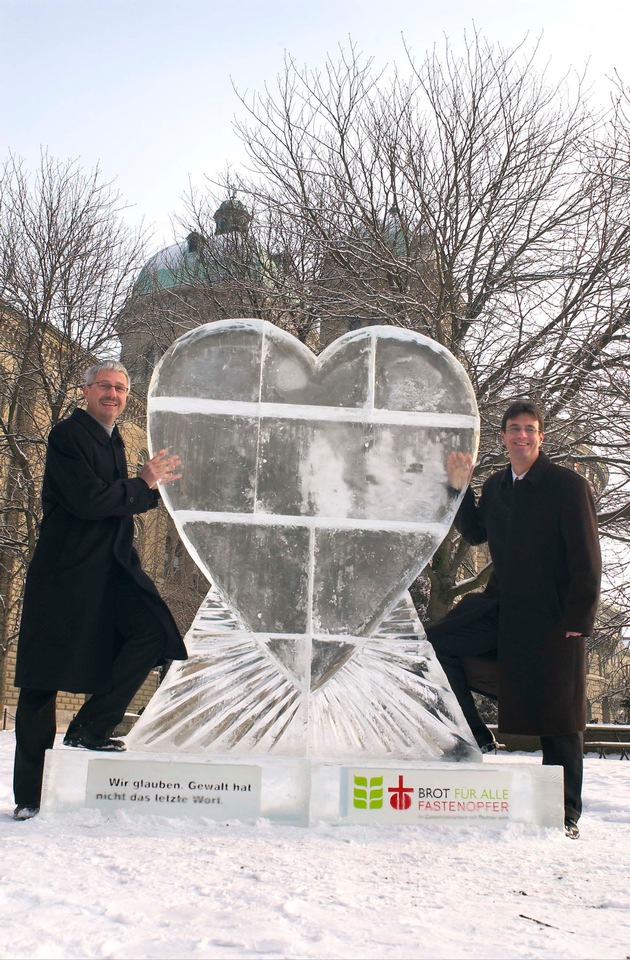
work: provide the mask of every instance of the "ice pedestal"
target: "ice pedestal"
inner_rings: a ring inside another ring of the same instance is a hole
[[[67,748],[47,751],[41,813],[46,818],[85,808],[97,809],[106,816],[115,811],[136,814],[203,818],[221,821],[265,819],[303,827],[315,822],[352,823],[379,826],[419,825],[429,823],[470,823],[483,824],[521,822],[563,829],[563,784],[561,767],[499,762],[469,763],[419,763],[365,762],[359,765],[311,763],[307,760],[263,757],[238,760],[233,755],[165,754],[127,753],[114,756]]]

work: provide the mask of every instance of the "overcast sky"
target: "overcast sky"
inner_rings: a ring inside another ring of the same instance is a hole
[[[402,0],[390,4],[377,0],[211,0],[0,0],[0,129],[5,147],[35,166],[42,146],[59,158],[78,158],[87,169],[98,163],[105,178],[114,180],[131,207],[126,216],[134,225],[143,220],[154,229],[152,248],[172,241],[170,215],[178,210],[190,178],[196,185],[238,163],[242,155],[230,124],[240,110],[231,81],[242,91],[260,89],[282,71],[284,52],[315,68],[351,38],[362,52],[373,56],[379,65],[405,60],[401,34],[418,56],[447,36],[457,45],[475,24],[487,40],[513,46],[528,34],[532,40],[542,35],[540,64],[548,57],[557,72],[591,61],[589,74],[600,90],[616,67],[630,83],[628,63],[629,0],[609,0],[598,5],[580,0]]]

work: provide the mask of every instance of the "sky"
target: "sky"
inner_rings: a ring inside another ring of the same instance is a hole
[[[220,822],[202,818],[179,818],[83,808],[55,817],[14,822],[10,792],[14,732],[0,730],[0,958],[38,960],[177,958],[184,960],[372,960],[487,958],[583,958],[587,960],[623,960],[630,951],[630,762],[588,755],[585,761],[584,811],[579,841],[568,840],[561,830],[518,823],[430,824],[387,828],[319,823],[305,829],[261,820]],[[487,763],[540,764],[540,754],[499,754]]]
[[[418,57],[447,37],[455,47],[476,27],[488,41],[509,46],[541,38],[540,65],[550,60],[553,70],[581,69],[589,60],[589,75],[605,97],[605,77],[626,70],[630,7],[625,0],[607,0],[600,17],[592,3],[581,0],[448,0],[438,3],[404,0],[388,5],[379,0],[264,0],[5,0],[0,0],[0,142],[33,168],[43,147],[60,159],[75,158],[88,170],[98,164],[105,180],[114,180],[126,203],[125,219],[135,227],[142,223],[151,233],[149,253],[173,241],[172,215],[180,212],[189,183],[199,186],[243,162],[243,152],[231,126],[235,117],[244,115],[235,92],[260,91],[282,72],[285,52],[310,67],[320,66],[350,40],[379,66],[405,63],[402,36]]]

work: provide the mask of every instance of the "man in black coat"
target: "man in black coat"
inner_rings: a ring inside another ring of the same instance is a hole
[[[45,751],[53,746],[56,729],[55,707],[57,690],[91,694],[68,728],[63,744],[95,750],[122,751],[126,745],[110,736],[123,717],[128,704],[154,666],[166,660],[187,659],[186,651],[175,621],[150,578],[143,571],[133,544],[134,516],[158,506],[158,484],[178,479],[179,458],[163,450],[146,462],[137,478],[128,479],[124,445],[115,421],[125,408],[129,391],[129,377],[122,363],[99,363],[87,371],[83,390],[86,406],[55,426],[50,433],[42,492],[43,515],[39,538],[27,575],[17,655],[15,686],[21,687],[16,714],[16,749],[14,771],[15,819],[28,819],[39,810]]]
[[[501,433],[511,466],[492,475],[484,484],[479,501],[468,487],[454,522],[463,537],[473,545],[488,543],[494,570],[484,593],[466,595],[446,617],[427,628],[427,633],[482,752],[493,749],[493,736],[479,716],[470,688],[497,696],[499,712],[499,729],[504,733],[540,735],[544,762],[564,767],[566,836],[579,837],[577,822],[582,810],[583,732],[586,721],[586,637],[592,632],[599,596],[601,561],[595,508],[589,483],[576,472],[551,463],[540,447],[544,438],[543,416],[537,405],[527,400],[517,400],[504,412]],[[486,689],[467,678],[469,658],[495,659],[498,666],[498,689]],[[471,458],[453,452],[447,464],[450,486],[460,491],[470,478]]]

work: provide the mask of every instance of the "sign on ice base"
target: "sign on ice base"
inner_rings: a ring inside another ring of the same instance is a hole
[[[187,755],[166,755],[139,753],[99,754],[67,748],[47,751],[41,815],[54,816],[84,808],[95,808],[107,815],[117,811],[165,816],[206,818],[218,821],[267,819],[273,822],[305,826],[318,821],[394,826],[449,822],[468,823],[521,822],[563,828],[563,778],[562,768],[530,764],[492,763],[388,763],[368,762],[347,766],[286,759],[259,758],[246,761],[228,755],[222,758]]]
[[[563,771],[557,767],[494,763],[480,764],[424,764],[414,767],[390,767],[360,766],[340,769],[340,819],[356,823],[396,825],[425,823],[431,821],[447,822],[516,821],[563,828]]]

